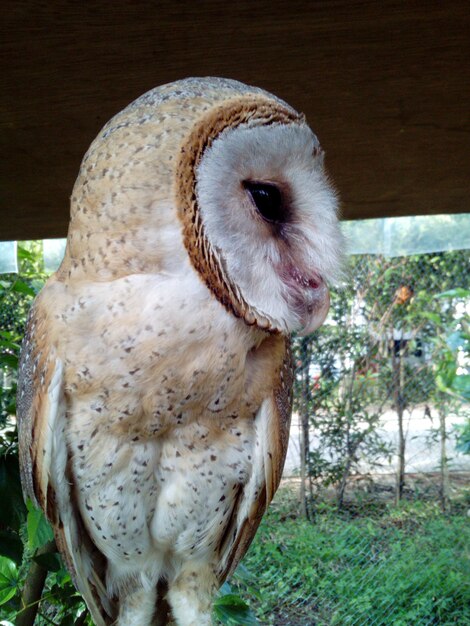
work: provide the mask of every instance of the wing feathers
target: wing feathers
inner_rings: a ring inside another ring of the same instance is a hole
[[[292,360],[289,343],[286,339],[283,361],[272,396],[263,401],[255,419],[256,438],[254,448],[253,470],[249,481],[240,495],[234,509],[233,521],[225,536],[225,542],[220,548],[222,556],[218,579],[222,582],[231,575],[251,544],[265,511],[272,499],[279,485],[287,451],[292,403],[292,389],[293,375]]]
[[[77,587],[85,599],[97,626],[105,626],[114,622],[115,610],[108,599],[105,585],[106,559],[92,543],[84,527],[73,493],[72,481],[68,479],[69,458],[65,434],[66,406],[63,378],[63,365],[47,342],[43,323],[38,322],[40,315],[37,300],[29,317],[19,369],[17,412],[20,448],[20,465],[24,492],[43,509],[53,526],[57,545],[69,569]],[[39,335],[45,348],[41,351],[36,340]]]

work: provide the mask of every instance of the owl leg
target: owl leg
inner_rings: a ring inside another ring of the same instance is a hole
[[[177,626],[208,626],[212,624],[211,618],[212,608],[212,598],[217,586],[216,578],[213,569],[206,565],[191,563],[184,566],[178,575],[169,586],[167,597]]]
[[[152,623],[156,600],[156,590],[151,590],[140,587],[119,596],[119,614],[117,622],[117,626],[150,626]]]

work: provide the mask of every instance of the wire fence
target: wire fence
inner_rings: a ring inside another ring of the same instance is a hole
[[[385,626],[456,624],[468,624],[470,619],[468,579],[468,524],[463,513],[443,520],[439,511],[425,508],[408,507],[400,512],[370,515],[363,512],[356,517],[340,516],[331,512],[320,514],[314,522],[283,521],[283,529],[277,528],[280,523],[275,512],[269,514],[245,562],[249,572],[256,572],[256,582],[247,583],[245,578],[236,584],[240,593],[249,600],[261,623],[282,626],[378,625]],[[272,542],[277,542],[277,552],[272,550]]]

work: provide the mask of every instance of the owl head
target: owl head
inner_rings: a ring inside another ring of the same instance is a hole
[[[110,280],[134,272],[176,273],[193,271],[223,306],[247,323],[272,332],[311,332],[323,322],[329,306],[328,284],[338,276],[342,246],[337,217],[337,198],[325,173],[322,149],[302,114],[265,91],[230,80],[213,78],[185,79],[147,92],[112,119],[101,131],[84,158],[73,193],[71,219],[66,256],[59,274],[70,279]]]

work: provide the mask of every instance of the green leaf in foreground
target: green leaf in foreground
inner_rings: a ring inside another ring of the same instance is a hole
[[[40,509],[35,508],[31,501],[28,501],[27,506],[28,510],[27,523],[28,542],[30,549],[35,550],[45,545],[49,541],[53,540],[53,532],[49,524]]]
[[[224,624],[228,626],[236,625],[245,626],[254,626],[258,625],[258,621],[253,613],[246,603],[236,594],[226,594],[216,599],[214,603],[214,612],[218,619]]]
[[[21,280],[17,279],[13,284],[11,288],[15,292],[34,297],[37,293],[28,284]]]
[[[469,296],[470,292],[470,290],[463,288],[458,287],[460,288],[454,288],[436,295],[435,297],[438,298],[465,298]]]
[[[18,366],[18,356],[14,354],[12,354],[8,352],[1,352],[0,355],[0,365],[9,367],[15,370],[17,370]]]
[[[16,594],[18,587],[18,572],[16,566],[13,561],[5,557],[0,557],[0,605],[4,604],[10,600]]]

